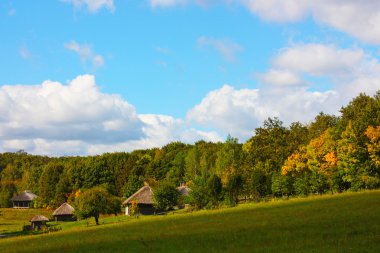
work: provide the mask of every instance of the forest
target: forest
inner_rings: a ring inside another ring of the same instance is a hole
[[[316,116],[312,122],[305,123],[295,122],[286,127],[279,118],[268,118],[261,127],[255,129],[251,138],[244,143],[240,143],[236,138],[230,136],[222,143],[199,141],[192,145],[179,142],[170,143],[163,147],[129,152],[106,153],[101,155],[82,157],[49,157],[28,154],[24,151],[0,153],[0,207],[8,207],[12,205],[10,199],[20,191],[30,190],[39,196],[33,205],[37,207],[47,207],[54,208],[67,201],[73,202],[78,193],[96,187],[104,188],[109,194],[122,198],[127,198],[147,182],[154,187],[167,184],[178,186],[184,183],[192,189],[188,202],[196,208],[212,208],[221,205],[235,205],[242,199],[259,201],[263,198],[356,191],[363,189],[374,189],[380,187],[380,90],[373,97],[361,93],[340,109],[340,116],[329,115],[322,112]]]

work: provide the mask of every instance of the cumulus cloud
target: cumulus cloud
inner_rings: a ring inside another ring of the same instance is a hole
[[[50,81],[46,81],[38,85],[6,85],[0,86],[0,152],[9,151],[24,150],[35,154],[54,155],[79,155],[96,154],[115,151],[129,151],[139,148],[146,148],[159,147],[173,141],[193,142],[202,139],[213,141],[222,140],[216,132],[204,132],[188,127],[183,120],[163,115],[138,115],[134,107],[118,95],[113,95],[102,93],[96,84],[93,76],[84,74],[65,84]]]
[[[292,47],[283,49],[274,61],[274,66],[278,68],[299,72],[307,72],[313,75],[346,75],[350,73],[361,64],[365,58],[365,52],[361,49],[342,49],[338,48],[333,45],[315,44],[300,44]]]
[[[144,124],[142,130],[144,134],[144,138],[109,144],[105,143],[92,145],[87,146],[87,154],[98,154],[113,151],[131,151],[137,149],[142,149],[160,147],[174,141],[180,141],[186,143],[192,143],[201,140],[218,142],[224,140],[216,131],[202,131],[187,127],[183,120],[174,118],[166,115],[143,114],[138,117]]]
[[[62,1],[73,5],[75,9],[80,9],[84,7],[91,13],[95,13],[99,11],[100,9],[105,8],[109,10],[110,12],[114,12],[115,10],[115,6],[113,0],[62,0]]]
[[[297,74],[291,71],[287,70],[270,69],[267,73],[263,74],[259,74],[257,75],[260,80],[264,83],[268,83],[273,85],[286,86],[292,86],[303,85],[306,83]]]
[[[318,22],[322,23],[349,34],[366,42],[376,44],[380,44],[380,25],[380,1],[364,0],[359,1],[355,0],[320,0],[318,1],[308,0],[237,0],[234,2],[239,2],[245,5],[254,13],[266,20],[281,22],[293,22],[298,21],[310,15]]]
[[[125,101],[120,96],[114,95],[109,95],[101,93],[96,85],[93,76],[85,75],[70,81],[68,85],[63,85],[56,82],[46,81],[39,85],[24,85],[2,86],[0,90],[0,105],[2,116],[0,119],[0,135],[2,139],[39,138],[50,140],[83,140],[91,142],[95,142],[114,141],[120,139],[137,139],[143,136],[141,129],[143,123],[138,117],[134,107]]]
[[[241,51],[242,51],[242,47],[238,44],[229,39],[217,39],[210,37],[202,36],[198,38],[197,42],[199,46],[204,47],[209,46],[215,49],[225,60],[229,62],[233,62],[236,61],[236,54]]]
[[[104,66],[105,62],[103,57],[101,55],[97,54],[94,53],[90,45],[86,44],[80,44],[75,41],[70,41],[72,42],[65,43],[64,46],[67,50],[72,51],[79,55],[80,59],[85,64],[90,61],[94,69],[100,68],[100,67]]]
[[[265,73],[258,74],[258,78],[261,83],[260,89],[238,89],[226,84],[222,88],[209,92],[201,102],[190,110],[187,115],[187,120],[204,126],[213,127],[223,134],[229,133],[243,140],[252,136],[255,127],[261,126],[263,121],[269,117],[278,117],[287,124],[297,121],[305,123],[309,122],[321,111],[328,113],[337,114],[340,108],[361,92],[373,94],[380,89],[380,63],[374,58],[359,49],[340,49],[332,45],[314,44],[300,44],[292,47],[283,49],[273,60],[273,66]],[[325,77],[331,80],[331,89],[327,90],[303,78],[306,75]]]
[[[218,1],[206,0],[149,0],[150,7],[170,7],[192,3],[203,6],[207,6],[214,2],[229,4],[243,5],[247,8],[254,14],[260,16],[263,20],[278,22],[296,22],[311,16],[318,22],[339,30],[368,43],[375,44],[380,44],[380,12],[380,2],[372,0],[316,0],[222,0]]]

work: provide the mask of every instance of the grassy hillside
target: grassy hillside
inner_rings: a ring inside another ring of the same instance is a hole
[[[352,193],[330,196],[316,197],[258,204],[249,204],[227,209],[212,211],[203,211],[180,215],[170,215],[158,217],[142,217],[138,219],[128,219],[120,224],[93,226],[89,227],[79,226],[51,234],[4,239],[0,239],[0,252],[151,252],[379,252],[380,246],[380,191],[369,191],[371,192]]]
[[[0,235],[14,234],[21,233],[23,225],[30,225],[30,219],[35,215],[40,214],[45,216],[49,218],[53,212],[45,209],[24,209],[4,208],[0,208]]]

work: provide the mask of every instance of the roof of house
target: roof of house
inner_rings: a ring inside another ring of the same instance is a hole
[[[75,210],[72,206],[67,203],[63,203],[62,205],[53,212],[53,216],[68,215],[73,215],[73,214]]]
[[[44,221],[48,221],[50,220],[46,217],[42,215],[36,215],[29,221],[33,222]]]
[[[122,203],[125,204],[130,204],[132,201],[137,200],[138,203],[141,204],[154,204],[153,195],[153,191],[151,187],[149,186],[144,186],[137,191],[137,192],[132,195],[126,200]]]
[[[189,196],[189,194],[191,190],[190,188],[184,185],[177,188],[177,189],[180,195],[183,196]]]
[[[34,198],[39,197],[33,193],[29,191],[24,191],[18,195],[13,197],[12,199],[11,197],[11,201],[32,201]]]

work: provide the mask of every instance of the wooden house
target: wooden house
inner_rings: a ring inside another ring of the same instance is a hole
[[[154,207],[153,191],[151,187],[149,186],[144,186],[137,191],[137,192],[132,195],[125,201],[123,203],[126,207],[126,215],[130,215],[131,206],[133,202],[137,202],[138,212],[141,214],[146,215],[150,215],[155,214],[156,210],[157,211]]]
[[[56,221],[73,221],[77,219],[74,217],[74,213],[75,209],[70,205],[68,203],[64,203],[52,213],[55,220]]]
[[[154,206],[155,202],[154,201],[154,194],[153,189],[149,186],[146,185],[141,188],[135,193],[129,197],[126,201],[123,202],[123,205],[125,205],[125,214],[130,216],[131,212],[131,207],[133,202],[137,203],[138,212],[141,214],[146,215],[150,215],[163,212],[163,210],[157,209]],[[180,196],[185,197],[185,198],[189,196],[190,190],[191,189],[184,185],[182,185],[176,189],[179,191]],[[180,208],[183,207],[184,206],[180,206]]]
[[[46,222],[50,220],[46,217],[42,215],[36,215],[29,221],[31,222],[31,226],[33,230],[41,230],[42,227],[46,226]]]
[[[10,199],[13,203],[13,208],[28,208],[32,207],[31,204],[31,203],[34,199],[38,197],[38,196],[33,193],[29,191],[24,191],[18,195],[17,195]]]

